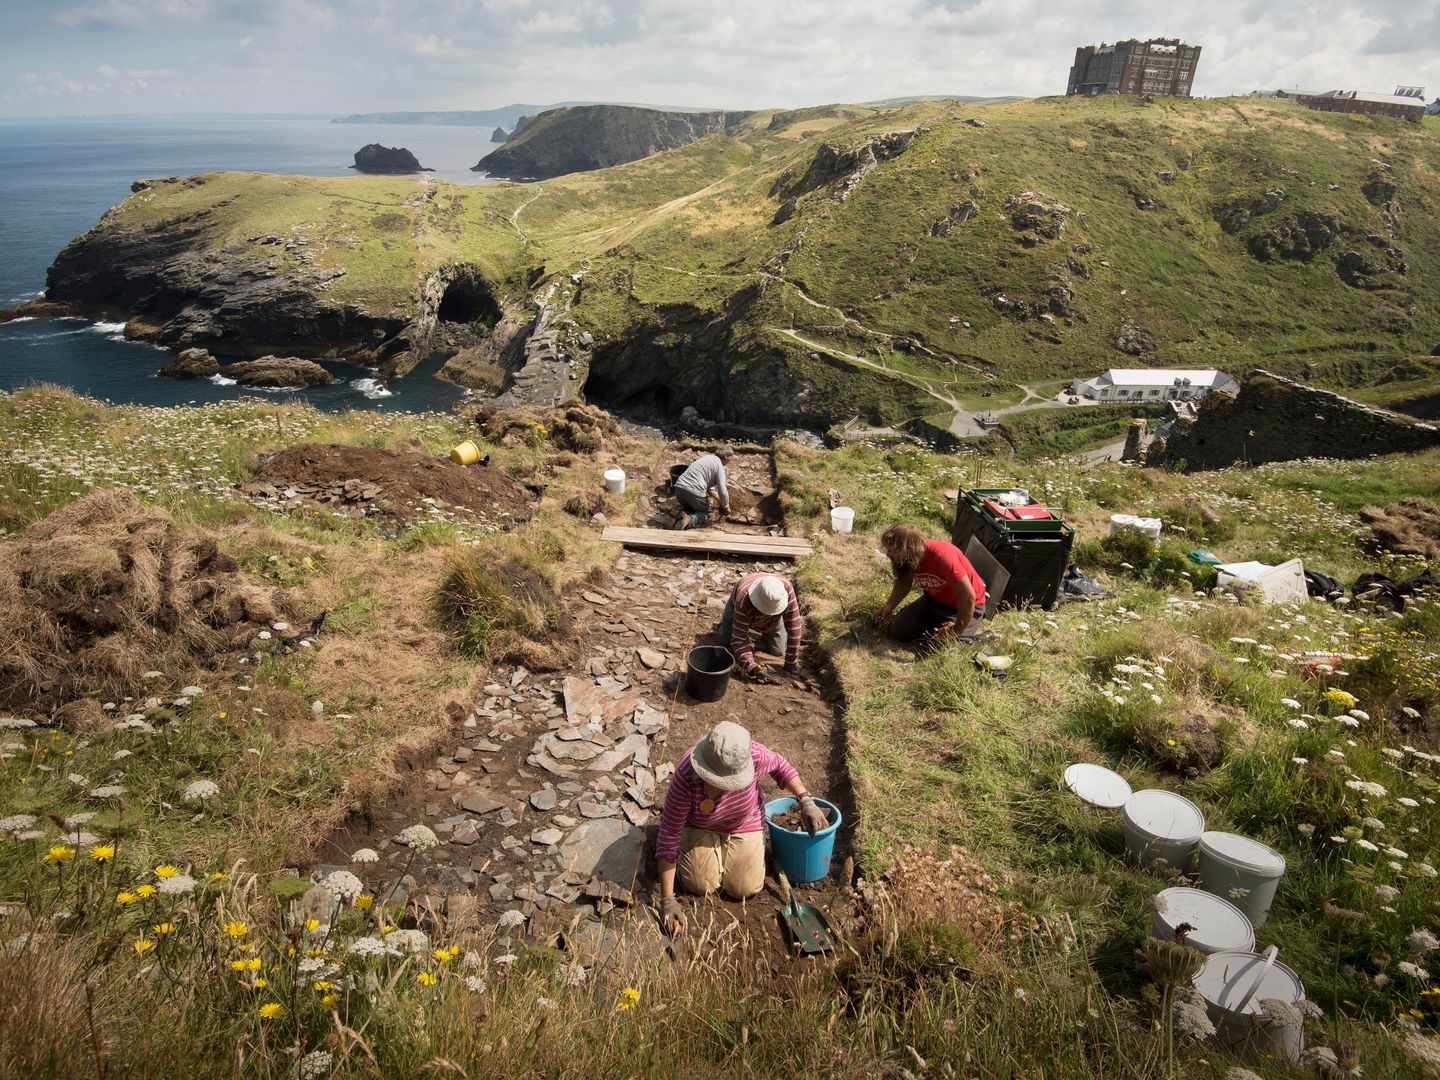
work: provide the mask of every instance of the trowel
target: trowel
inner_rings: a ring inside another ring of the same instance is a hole
[[[812,955],[831,952],[836,948],[835,938],[824,914],[816,906],[800,903],[796,891],[784,873],[779,871],[778,875],[782,896],[782,905],[777,911],[783,931],[793,951],[806,955]]]

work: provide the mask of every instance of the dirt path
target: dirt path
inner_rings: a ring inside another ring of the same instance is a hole
[[[734,680],[719,702],[699,703],[686,697],[681,674],[684,654],[696,642],[707,642],[736,578],[754,570],[792,571],[787,564],[626,551],[607,580],[572,599],[584,629],[584,651],[572,669],[543,677],[512,667],[494,668],[481,700],[455,724],[453,739],[432,756],[415,763],[398,796],[369,822],[358,821],[332,835],[317,856],[321,863],[341,866],[355,850],[366,846],[380,853],[380,866],[368,868],[367,878],[394,881],[410,866],[400,888],[421,911],[434,911],[434,925],[494,924],[506,910],[527,918],[529,939],[570,949],[583,964],[608,956],[623,941],[626,956],[661,956],[663,945],[647,907],[655,880],[653,852],[664,791],[675,762],[713,723],[727,719],[746,724],[755,739],[785,754],[811,788],[841,805],[848,819],[838,840],[832,878],[839,878],[853,822],[837,700],[815,655],[807,655],[801,679],[759,686]],[[784,953],[774,919],[776,898],[767,892],[747,903],[685,899],[688,914],[699,923],[739,924]],[[425,823],[441,837],[440,846],[415,858],[393,837],[414,823]],[[838,909],[843,892],[829,880],[802,887],[807,900]]]
[[[509,223],[515,230],[526,247],[530,245],[530,239],[519,223],[519,217],[526,208],[546,193],[543,188],[515,209],[509,219]]]

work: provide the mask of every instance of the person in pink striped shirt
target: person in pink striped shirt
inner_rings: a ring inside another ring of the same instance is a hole
[[[752,679],[766,678],[754,657],[753,634],[761,651],[784,656],[784,670],[790,673],[798,672],[804,628],[794,587],[787,579],[774,574],[752,573],[741,576],[733,589],[715,632],[717,642],[728,647],[742,676]]]
[[[752,740],[746,728],[729,721],[716,724],[678,763],[667,790],[656,849],[661,891],[661,922],[667,934],[683,931],[685,919],[676,894],[676,884],[692,894],[707,895],[718,890],[737,900],[759,893],[764,881],[764,801],[757,778],[764,773],[797,798],[804,826],[812,836],[830,825],[826,814],[809,794],[794,767],[780,754]]]

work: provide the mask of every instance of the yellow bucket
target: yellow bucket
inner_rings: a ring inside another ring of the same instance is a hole
[[[452,461],[461,465],[471,465],[477,463],[481,457],[480,447],[473,440],[466,440],[453,448],[450,455]]]

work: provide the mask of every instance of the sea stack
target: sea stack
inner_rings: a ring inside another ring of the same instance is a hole
[[[433,170],[422,167],[412,152],[404,147],[389,148],[373,142],[355,152],[353,168],[362,172],[380,174],[406,174]]]

